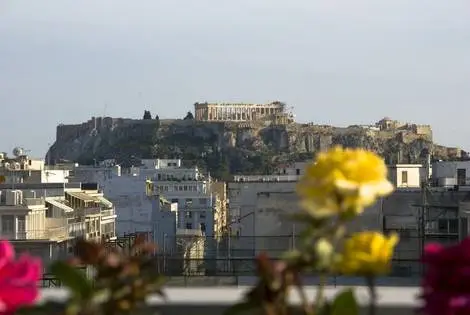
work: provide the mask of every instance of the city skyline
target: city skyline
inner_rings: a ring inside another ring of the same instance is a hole
[[[2,108],[0,131],[4,136],[0,142],[2,150],[8,151],[20,145],[37,157],[44,157],[48,145],[55,141],[55,129],[58,124],[81,123],[94,116],[141,118],[145,109],[164,118],[183,117],[197,101],[249,102],[262,103],[279,99],[293,107],[298,121],[341,126],[373,123],[386,116],[399,120],[432,125],[435,142],[449,146],[459,146],[468,152],[470,144],[466,136],[470,131],[470,126],[465,119],[470,111],[465,105],[470,99],[470,93],[465,86],[470,78],[470,40],[470,5],[463,0],[449,2],[433,1],[354,1],[288,1],[265,0],[222,3],[208,0],[171,2],[159,1],[65,1],[49,0],[36,3],[20,1],[1,1],[0,8],[0,101]]]

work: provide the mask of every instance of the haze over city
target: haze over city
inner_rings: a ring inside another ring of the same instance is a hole
[[[444,1],[433,0],[357,1],[266,0],[250,1],[193,1],[49,0],[40,1],[0,0],[0,132],[3,136],[0,145],[4,149],[22,146],[38,157],[43,157],[49,144],[54,142],[56,125],[60,123],[81,123],[92,116],[141,117],[145,109],[164,118],[182,118],[196,101],[227,101],[262,102],[281,100],[293,107],[298,121],[342,125],[373,123],[386,115],[399,120],[432,125],[435,142],[470,150],[468,122],[470,91],[466,88],[470,79],[470,4],[466,0]]]

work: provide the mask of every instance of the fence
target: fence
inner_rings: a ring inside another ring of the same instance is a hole
[[[273,259],[279,259],[285,251],[295,249],[298,236],[293,235],[285,236],[242,237],[227,236],[218,240],[212,237],[186,236],[169,237],[154,254],[155,268],[169,279],[169,284],[178,286],[189,285],[229,285],[252,284],[256,275],[256,256],[264,251]],[[449,236],[428,235],[425,239],[415,236],[411,236],[406,233],[401,233],[401,239],[395,250],[390,276],[377,280],[383,284],[398,284],[402,285],[417,284],[423,271],[420,259],[422,252],[422,243],[430,241],[438,241],[448,244],[457,242],[457,239]],[[135,240],[136,234],[129,234],[114,241],[105,243],[106,248],[120,248],[127,251]],[[362,281],[361,279],[341,276],[330,278],[330,284],[342,284],[346,285]],[[308,281],[316,281],[315,275],[307,275]],[[149,232],[148,239],[153,239]]]

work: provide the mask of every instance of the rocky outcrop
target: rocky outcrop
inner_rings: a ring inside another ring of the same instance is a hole
[[[215,171],[225,163],[231,172],[266,172],[277,163],[310,158],[317,152],[336,144],[348,147],[363,147],[374,151],[382,155],[388,163],[421,163],[426,149],[439,159],[447,159],[458,150],[435,145],[430,137],[408,131],[394,132],[356,126],[344,128],[306,124],[272,125],[264,122],[252,123],[202,122],[191,120],[141,120],[102,118],[93,118],[89,122],[77,125],[62,125],[57,127],[56,141],[49,150],[47,158],[52,161],[69,160],[86,163],[115,157],[121,163],[133,163],[133,159],[157,157],[178,157],[207,166],[210,170]]]

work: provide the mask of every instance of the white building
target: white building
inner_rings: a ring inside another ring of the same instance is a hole
[[[200,230],[205,236],[213,236],[214,218],[214,199],[210,187],[210,179],[203,176],[200,172],[197,167],[189,168],[185,168],[181,167],[181,160],[158,160],[156,172],[152,184],[152,193],[163,197],[171,202],[178,204],[178,209],[176,217],[178,229],[193,229]]]
[[[118,165],[114,165],[112,161],[106,161],[103,166],[76,166],[73,171],[73,176],[70,181],[77,182],[82,182],[97,183],[99,187],[107,198],[114,204],[117,216],[116,234],[120,235],[132,232],[150,232],[152,229],[151,221],[152,203],[146,194],[145,182],[148,178],[152,178],[155,174],[155,169],[147,166],[132,167],[128,169],[123,169]]]
[[[423,181],[427,181],[429,178],[430,170],[426,170],[426,168],[421,164],[396,164],[394,165],[388,165],[388,176],[391,183],[398,189],[403,188],[417,188],[421,187]]]
[[[48,217],[48,206],[45,198],[35,196],[34,191],[10,190],[0,190],[0,238],[9,240],[18,252],[27,252],[33,255],[41,257],[45,267],[52,261],[59,259],[64,259],[72,253],[71,248],[72,244],[68,242],[73,238],[68,232],[68,225],[65,217],[57,218],[52,218]]]
[[[5,153],[0,153],[0,183],[4,183],[13,185],[24,183],[67,183],[69,176],[69,170],[61,169],[54,169],[46,166],[44,160],[30,158],[28,155],[18,155],[12,158],[7,157]],[[13,153],[20,153],[16,151]]]

